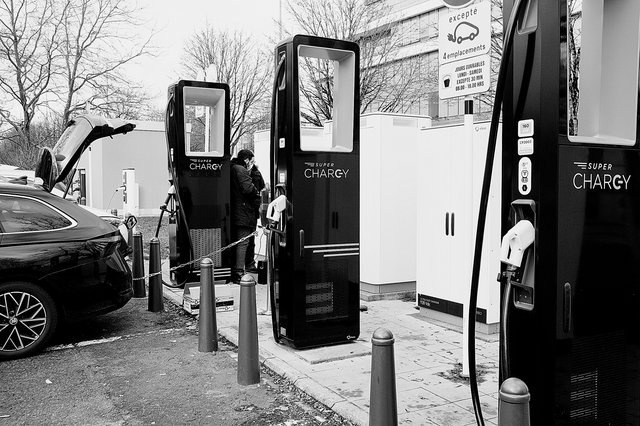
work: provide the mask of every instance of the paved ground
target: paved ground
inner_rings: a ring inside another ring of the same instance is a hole
[[[133,299],[123,308],[115,312],[75,324],[61,331],[47,351],[28,358],[0,362],[0,426],[63,425],[100,425],[118,426],[157,425],[304,425],[343,426],[347,422],[329,409],[297,389],[292,383],[263,368],[260,383],[243,387],[237,383],[237,349],[222,338],[217,353],[198,352],[197,322],[168,302],[163,312],[148,312],[146,299]]]
[[[390,301],[366,302],[368,310],[361,313],[361,335],[354,343],[309,350],[296,350],[274,343],[270,315],[258,315],[259,348],[261,362],[270,369],[288,379],[297,387],[349,420],[362,425],[368,424],[371,360],[371,336],[378,327],[388,328],[395,336],[395,364],[399,422],[403,424],[450,426],[476,425],[468,383],[460,374],[462,355],[462,333],[448,326],[431,322],[424,319],[411,301]],[[491,338],[477,341],[478,382],[485,423],[497,425],[498,363],[498,344],[496,335]],[[240,291],[239,286],[231,286],[237,305],[234,311],[217,313],[217,322],[220,335],[237,345],[239,312],[237,306]],[[265,285],[256,285],[258,313],[267,308],[267,290]],[[182,290],[165,287],[164,292],[166,298],[177,304],[182,304]]]

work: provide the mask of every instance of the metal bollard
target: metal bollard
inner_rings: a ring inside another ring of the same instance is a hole
[[[150,275],[155,274],[149,278],[149,287],[148,310],[152,312],[158,312],[163,311],[163,299],[162,278],[160,274],[161,270],[160,249],[158,238],[155,237],[150,240],[150,248],[149,271]]]
[[[371,373],[369,426],[379,426],[398,425],[394,353],[394,338],[392,332],[384,328],[377,328],[372,335],[372,350]]]
[[[146,297],[146,291],[144,274],[143,240],[141,231],[136,231],[133,236],[132,275],[133,273],[133,298],[141,298]]]
[[[248,385],[260,383],[260,370],[258,346],[257,316],[256,309],[256,282],[252,276],[245,274],[240,281],[241,290],[240,295],[240,299],[238,351],[238,359],[237,382],[241,385]]]
[[[199,339],[198,352],[207,352],[218,351],[218,344],[217,325],[215,305],[215,286],[213,282],[213,263],[211,259],[206,258],[201,261],[200,266],[201,275],[200,280],[199,320]]]
[[[499,393],[498,416],[498,426],[530,426],[530,411],[529,406],[530,396],[528,388],[522,380],[513,377],[505,380],[501,385]]]

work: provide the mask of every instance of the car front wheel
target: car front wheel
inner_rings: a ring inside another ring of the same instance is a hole
[[[11,282],[0,284],[0,359],[11,359],[30,355],[43,348],[55,331],[57,323],[57,311],[54,301],[48,293],[36,285],[26,282]]]

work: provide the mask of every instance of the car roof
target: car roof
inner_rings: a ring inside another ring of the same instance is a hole
[[[22,194],[33,194],[34,192],[43,191],[43,188],[40,186],[35,184],[33,180],[27,179],[25,175],[25,177],[16,178],[14,177],[0,176],[0,191]]]

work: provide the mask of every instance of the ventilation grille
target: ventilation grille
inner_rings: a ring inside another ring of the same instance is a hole
[[[222,266],[221,253],[210,254],[221,248],[221,228],[191,229],[190,231],[191,239],[193,246],[194,258],[197,259],[203,256],[211,258],[214,268]],[[194,267],[195,271],[199,269],[200,262],[195,262]]]
[[[333,315],[334,309],[333,286],[333,282],[324,282],[320,283],[306,284],[306,315],[309,320],[313,320],[324,319]]]
[[[571,410],[570,414],[571,418],[576,420],[583,419],[591,421],[597,419],[598,415],[598,370],[581,374],[575,374],[571,376]]]
[[[348,314],[349,300],[346,285],[338,285],[334,282],[322,282],[318,283],[312,283],[306,284],[306,320],[309,322],[323,320],[347,318]]]
[[[582,338],[575,338],[572,350],[572,363],[570,385],[570,425],[625,425],[626,408],[631,406],[627,400],[627,381],[631,378],[627,377],[624,332],[617,332]]]

